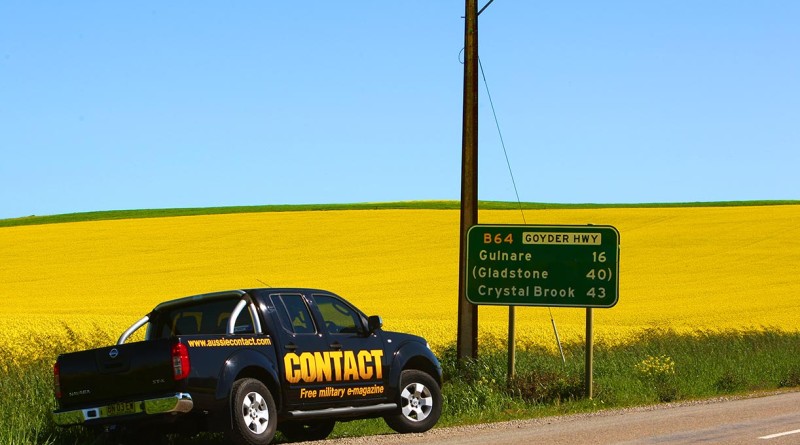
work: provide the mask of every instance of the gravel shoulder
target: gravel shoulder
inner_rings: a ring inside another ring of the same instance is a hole
[[[676,408],[718,404],[738,400],[773,396],[798,391],[788,390],[782,390],[721,397],[714,398],[617,409],[608,409],[592,412],[527,419],[437,428],[422,434],[389,434],[359,437],[341,438],[315,442],[302,442],[302,444],[349,445],[376,444],[386,445],[423,443],[428,444],[441,444],[479,442],[481,437],[485,438],[490,441],[495,434],[508,434],[510,430],[534,430],[544,426],[567,425],[589,419],[621,417],[633,413],[644,413],[656,411],[669,410]]]

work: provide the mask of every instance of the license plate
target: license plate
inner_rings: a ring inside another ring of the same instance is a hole
[[[136,414],[136,402],[121,402],[106,407],[106,412],[108,416],[116,416],[132,414]]]

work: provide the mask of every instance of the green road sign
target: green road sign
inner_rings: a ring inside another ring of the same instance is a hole
[[[467,299],[473,304],[584,307],[608,308],[617,304],[619,284],[619,232],[613,226],[537,225],[474,225],[467,233],[466,288]]]

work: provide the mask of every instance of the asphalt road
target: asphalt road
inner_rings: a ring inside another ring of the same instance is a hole
[[[324,445],[379,444],[424,444],[428,445],[483,444],[518,444],[533,443],[553,445],[598,444],[724,444],[728,445],[751,444],[775,445],[800,444],[800,392],[783,393],[744,398],[670,404],[630,409],[601,411],[597,413],[552,417],[530,420],[436,429],[424,434],[406,435],[388,435],[326,441]]]

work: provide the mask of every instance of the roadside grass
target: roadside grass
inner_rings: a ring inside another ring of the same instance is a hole
[[[481,354],[478,359],[458,367],[454,347],[448,347],[441,356],[447,378],[445,386],[446,410],[440,425],[507,420],[676,401],[699,399],[800,386],[800,334],[768,331],[743,331],[678,333],[671,330],[652,330],[643,331],[634,339],[624,344],[610,345],[601,343],[594,346],[594,396],[592,400],[585,399],[584,372],[585,345],[581,343],[564,345],[565,362],[559,354],[535,345],[518,345],[516,375],[512,382],[507,382],[507,356],[504,348],[494,348]]]
[[[602,409],[635,406],[800,387],[800,334],[775,331],[744,331],[677,333],[671,330],[645,330],[625,344],[596,343],[594,350],[594,398],[590,400],[584,397],[584,345],[580,343],[564,344],[565,362],[559,354],[535,344],[517,344],[516,379],[507,383],[507,356],[504,344],[496,337],[481,338],[479,358],[458,363],[454,345],[436,351],[442,362],[445,377],[443,415],[437,426],[450,426],[596,411]],[[55,407],[52,393],[52,356],[32,363],[0,367],[0,443],[15,445],[41,444],[72,445],[93,443],[93,435],[82,428],[59,429],[50,421],[50,411]],[[392,433],[381,419],[339,423],[331,437],[345,437]],[[193,438],[169,438],[172,444],[223,444],[219,435],[201,435]]]

